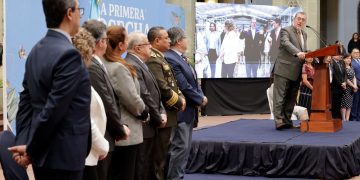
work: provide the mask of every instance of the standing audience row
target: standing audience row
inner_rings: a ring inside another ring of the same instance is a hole
[[[43,6],[49,30],[46,36],[33,49],[27,62],[23,85],[25,90],[21,93],[19,109],[17,116],[17,135],[15,141],[9,145],[18,145],[10,148],[15,162],[24,167],[31,163],[33,167],[35,179],[95,179],[136,179],[140,180],[153,179],[183,179],[191,142],[192,130],[198,120],[198,107],[207,105],[207,99],[197,84],[196,73],[188,63],[185,53],[187,49],[187,40],[182,29],[175,27],[167,31],[162,27],[152,27],[147,35],[138,32],[128,34],[123,26],[111,26],[107,28],[101,21],[91,20],[85,22],[79,31],[81,13],[78,0],[54,1],[43,0]],[[127,51],[125,59],[121,56]]]

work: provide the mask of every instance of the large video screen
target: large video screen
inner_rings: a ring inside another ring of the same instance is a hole
[[[199,78],[258,78],[269,77],[278,53],[278,49],[280,42],[280,28],[291,25],[294,14],[302,10],[298,7],[285,7],[257,5],[243,5],[219,3],[196,3],[196,37],[195,68]]]

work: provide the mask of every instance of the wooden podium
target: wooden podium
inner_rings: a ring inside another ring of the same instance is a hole
[[[330,97],[331,99],[330,78],[328,64],[321,61],[316,65],[315,70],[315,75],[313,85],[312,98],[311,115],[309,121],[302,121],[300,127],[301,132],[334,132],[338,131],[342,129],[342,120],[338,119],[333,119],[330,111],[331,107],[331,102]],[[311,57],[315,58],[316,57],[321,57],[338,55],[340,51],[340,46],[336,45],[332,45],[306,54],[306,58]]]

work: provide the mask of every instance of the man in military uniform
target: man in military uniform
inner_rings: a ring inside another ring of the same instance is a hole
[[[146,63],[150,71],[152,72],[156,79],[161,93],[161,99],[166,111],[167,115],[167,125],[163,128],[159,128],[157,136],[155,137],[153,149],[154,164],[153,167],[150,167],[153,175],[152,179],[156,179],[163,180],[165,177],[164,171],[166,156],[167,155],[172,127],[177,126],[177,111],[184,111],[186,105],[185,100],[178,87],[170,66],[164,58],[163,53],[167,51],[170,47],[170,44],[167,32],[163,27],[152,27],[148,33],[148,40],[152,46],[151,51],[151,57]]]

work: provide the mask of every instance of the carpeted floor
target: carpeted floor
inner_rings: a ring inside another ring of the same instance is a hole
[[[185,180],[249,180],[270,180],[274,179],[285,180],[304,180],[306,179],[294,178],[271,178],[263,177],[245,176],[234,176],[230,175],[212,174],[186,174],[185,176]]]
[[[343,122],[343,130],[333,133],[301,133],[299,129],[289,129],[278,131],[274,129],[274,122],[270,120],[241,119],[241,120],[227,122],[213,127],[205,127],[193,133],[193,141],[188,166],[188,172],[193,173],[205,173],[196,175],[194,177],[205,175],[208,176],[216,175],[207,173],[235,174],[239,175],[255,176],[265,176],[269,177],[273,176],[288,177],[349,178],[359,173],[359,168],[357,164],[360,152],[359,148],[360,144],[359,140],[360,136],[360,123],[356,122]],[[299,124],[299,121],[293,121],[294,124]]]

